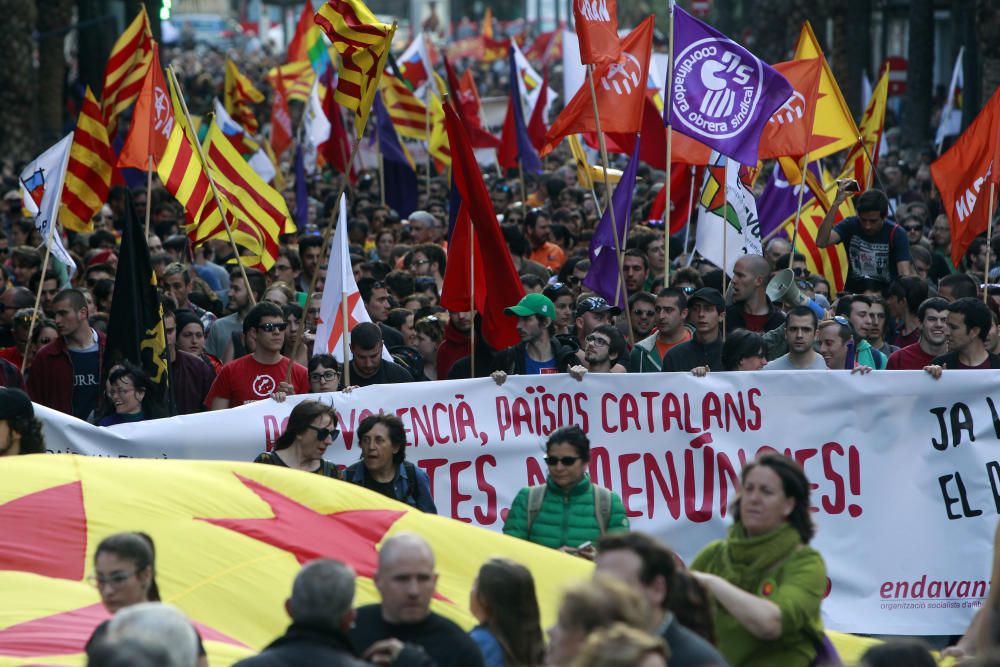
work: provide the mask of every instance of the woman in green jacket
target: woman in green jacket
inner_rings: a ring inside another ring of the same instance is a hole
[[[788,457],[772,453],[762,455],[743,469],[741,477],[742,489],[733,506],[734,523],[726,539],[711,543],[700,552],[690,565],[694,575],[717,600],[716,625],[719,648],[733,667],[809,667],[817,657],[817,648],[825,639],[819,609],[827,587],[825,564],[817,551],[807,546],[814,533],[809,507],[810,484],[801,467]]]
[[[504,522],[503,533],[569,553],[593,559],[594,553],[593,543],[607,531],[628,531],[629,523],[620,497],[606,488],[593,485],[587,473],[590,456],[590,443],[584,432],[575,425],[555,430],[547,440],[545,461],[549,470],[545,485],[520,489]]]

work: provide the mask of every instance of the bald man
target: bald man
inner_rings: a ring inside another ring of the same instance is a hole
[[[429,544],[419,534],[401,533],[386,539],[379,552],[378,569],[373,580],[382,600],[380,604],[369,605],[359,608],[355,627],[349,633],[350,640],[366,659],[377,664],[435,665],[439,667],[483,667],[484,661],[478,645],[457,624],[429,610],[438,576],[435,568],[435,557]],[[432,662],[420,661],[417,647],[421,647]]]
[[[740,328],[762,333],[778,328],[785,320],[784,314],[768,298],[765,290],[770,277],[771,269],[770,263],[763,257],[758,255],[748,255],[741,258],[735,263],[731,282],[733,304],[726,310],[726,326],[728,331]]]

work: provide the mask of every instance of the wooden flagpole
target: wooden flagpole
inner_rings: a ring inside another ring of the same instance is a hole
[[[46,248],[44,253],[40,276],[39,288],[36,297],[31,320],[29,324],[28,338],[22,360],[20,369],[23,375],[25,369],[31,346],[31,340],[39,314],[41,297],[43,292],[44,280],[51,254],[51,248],[56,224],[56,220],[52,219],[49,223],[49,230],[48,237],[45,244]]]
[[[788,268],[791,269],[793,264],[795,253],[795,243],[796,245],[799,230],[804,191],[806,187],[806,178],[808,167],[810,161],[808,151],[804,157],[803,167],[801,170],[802,177],[799,186],[797,205],[793,233],[791,244],[791,250],[789,254],[789,261]]]
[[[728,262],[728,219],[727,214],[729,209],[728,194],[728,174],[730,158],[724,156],[723,189],[723,206],[722,210],[723,226],[723,258],[722,291],[723,299],[726,298],[728,287],[728,276],[727,272]]]
[[[687,265],[690,265],[693,254],[689,252],[689,247],[691,227],[691,216],[693,207],[693,199],[695,188],[696,165],[690,165],[691,174],[688,204],[688,218],[685,229],[683,252],[687,258]]]
[[[151,205],[152,175],[154,167],[152,154],[148,154],[147,175],[146,199],[145,214],[145,234],[148,239],[150,231],[151,213]]]
[[[475,378],[476,340],[476,334],[475,317],[476,313],[475,292],[475,267],[474,256],[475,252],[474,235],[474,228],[470,216],[469,225],[470,289],[470,356],[470,378]]]
[[[988,304],[988,300],[990,279],[990,262],[992,254],[992,235],[994,224],[993,219],[996,203],[996,183],[991,180],[990,187],[990,195],[987,222],[987,240],[986,238],[987,254],[984,275],[984,283],[986,286],[983,291],[983,297],[984,303]]]
[[[623,269],[623,257],[612,198],[612,192],[608,175],[609,163],[604,134],[601,127],[595,87],[593,80],[593,65],[587,65],[586,73],[595,121],[595,128],[598,135],[600,152],[602,161],[605,192],[606,210],[610,211],[610,219],[612,223],[618,273],[618,284],[616,290],[616,301],[619,296],[623,296],[623,304],[625,308],[630,344],[635,344],[635,337],[631,321],[628,312],[628,299],[624,282]]]
[[[239,249],[236,244],[223,206],[214,180],[211,174],[211,170],[207,168],[207,163],[202,146],[196,140],[195,145],[202,165],[205,165],[205,174],[208,180],[228,238],[235,254],[236,263],[239,268],[247,290],[251,304],[256,306],[256,300],[244,266],[240,258]],[[194,128],[182,89],[175,75],[172,67],[168,67],[167,72],[172,81],[179,98],[188,128]],[[147,202],[150,195],[147,191]]]
[[[342,334],[341,338],[343,361],[343,387],[351,386],[350,371],[349,330],[348,293],[342,290],[342,295],[340,313],[342,320]],[[290,377],[290,370],[289,374],[286,383]]]
[[[379,178],[380,204],[384,207],[386,203],[385,194],[384,159],[381,150],[381,134],[376,127],[375,132],[378,174]]]
[[[670,124],[671,100],[669,93],[673,72],[674,20],[674,0],[668,0],[668,56],[666,78],[667,97],[664,101],[666,122],[666,152],[665,175],[665,206],[663,215],[665,264],[664,269],[664,287],[668,287],[670,283],[670,224],[671,202],[671,180],[672,171],[671,167],[672,149],[672,129]]]

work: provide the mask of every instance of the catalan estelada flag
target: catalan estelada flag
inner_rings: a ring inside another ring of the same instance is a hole
[[[87,582],[98,543],[116,532],[142,530],[150,535],[156,547],[156,579],[163,601],[176,605],[191,619],[202,638],[212,665],[227,665],[256,652],[283,633],[289,622],[284,606],[294,578],[304,564],[317,558],[335,558],[351,566],[357,574],[356,606],[379,602],[372,578],[377,566],[377,548],[388,537],[404,531],[421,534],[434,550],[439,578],[431,609],[469,629],[476,623],[468,608],[470,588],[483,561],[498,556],[514,559],[532,570],[544,627],[554,623],[562,590],[571,583],[591,578],[592,563],[559,552],[443,517],[426,514],[356,485],[280,467],[237,462],[123,459],[43,454],[8,458],[0,468],[0,600],[0,664],[83,664],[83,647],[96,626],[108,618],[97,590]]]
[[[355,128],[358,136],[362,136],[378,87],[378,81],[384,68],[395,29],[395,24],[390,26],[379,21],[367,6],[359,0],[328,0],[315,15],[315,21],[326,33],[341,56],[341,63],[336,92],[336,101],[355,112]]]
[[[154,43],[147,14],[144,5],[140,5],[139,13],[114,45],[105,68],[101,94],[103,99],[102,110],[109,136],[114,136],[117,126],[117,117],[136,100],[142,87],[146,72],[152,61],[153,47]]]
[[[64,183],[60,221],[66,229],[81,232],[93,231],[92,218],[108,199],[114,158],[99,104],[89,87],[87,87],[74,134]]]
[[[268,271],[276,260],[279,252],[278,236],[295,232],[296,228],[290,217],[285,199],[259,176],[242,156],[217,123],[213,121],[204,142],[205,164],[220,196],[236,243],[250,251],[250,256],[241,258],[244,263],[253,266],[259,265]],[[218,230],[212,237],[224,238],[225,230]]]
[[[231,117],[251,134],[256,134],[259,129],[259,124],[255,116],[253,105],[264,102],[264,95],[253,84],[250,79],[240,72],[235,62],[228,58],[226,62],[224,89],[224,107]]]
[[[821,58],[823,63],[809,149],[810,159],[814,160],[822,158],[850,147],[856,143],[859,135],[857,127],[837,82],[827,62],[810,23],[806,21],[801,30],[796,46],[794,59],[804,59]]]

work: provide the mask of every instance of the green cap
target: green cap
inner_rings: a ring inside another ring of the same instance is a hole
[[[555,319],[555,307],[551,299],[539,293],[531,293],[523,297],[517,305],[506,308],[504,312],[507,314],[519,316],[541,315],[550,319]]]

